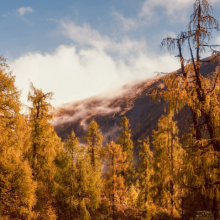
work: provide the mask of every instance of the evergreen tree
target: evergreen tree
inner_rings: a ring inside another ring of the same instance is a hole
[[[112,218],[113,220],[118,219],[119,214],[124,215],[124,211],[125,207],[122,205],[126,203],[127,197],[127,189],[124,184],[125,181],[123,176],[121,174],[122,171],[125,172],[127,168],[127,164],[125,163],[126,159],[126,153],[122,151],[121,145],[115,144],[112,140],[109,145],[108,143],[106,147],[106,152],[105,163],[107,167],[107,171],[104,175],[105,191],[105,193],[108,198],[112,213]]]
[[[31,89],[28,96],[28,100],[31,104],[29,118],[29,124],[31,131],[31,147],[28,154],[28,157],[31,165],[34,178],[37,182],[37,203],[34,209],[38,214],[38,218],[49,219],[56,219],[55,209],[53,207],[55,192],[55,186],[54,177],[56,173],[56,169],[55,160],[57,153],[61,150],[62,146],[59,138],[55,132],[52,123],[53,113],[51,112],[52,108],[51,104],[48,102],[51,100],[53,93],[43,93],[41,89],[36,89],[31,83]]]
[[[34,212],[32,212],[32,208],[35,204],[36,201],[35,196],[35,189],[36,185],[32,178],[30,165],[24,158],[23,154],[29,148],[28,139],[29,134],[25,119],[20,113],[21,104],[19,99],[20,95],[15,85],[15,78],[9,70],[9,68],[3,59],[0,56],[0,215],[1,219],[34,219],[35,217]]]
[[[129,164],[125,172],[126,173],[122,173],[125,179],[125,183],[127,187],[128,186],[132,184],[131,180],[135,173],[135,171],[133,167],[133,142],[131,139],[131,131],[129,121],[126,117],[125,115],[121,120],[120,127],[122,129],[119,141],[117,143],[121,145],[123,152],[127,153],[126,154],[126,158],[125,163]]]

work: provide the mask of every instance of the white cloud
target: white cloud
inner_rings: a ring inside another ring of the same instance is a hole
[[[75,24],[74,22],[70,21],[64,22],[66,21],[61,21],[62,34],[66,35],[67,37],[80,44],[86,45],[101,46],[102,42],[103,42],[103,38],[99,33],[97,30],[93,30],[88,24],[86,24],[82,27]],[[110,38],[106,37],[105,41],[110,40],[108,39]]]
[[[142,26],[151,25],[160,21],[163,16],[165,20],[168,16],[169,20],[169,22],[184,22],[188,21],[189,15],[188,17],[190,11],[189,8],[193,6],[194,0],[145,0],[145,1],[142,6],[140,11],[136,17],[136,19],[132,18],[126,18],[121,14],[117,12],[113,12],[112,14],[118,21],[124,30],[128,31]],[[214,1],[219,1],[217,0],[211,0]],[[138,20],[139,22],[136,21]]]
[[[215,44],[220,45],[220,34],[215,40]]]
[[[124,16],[117,12],[113,12],[112,14],[120,24],[125,31],[126,31],[137,28],[139,26],[137,22],[134,19],[130,18],[125,18]]]
[[[174,22],[184,22],[188,21],[189,17],[188,18],[189,14],[193,12],[193,5],[195,2],[195,0],[146,0],[143,5],[140,13],[139,16],[145,18],[146,22],[160,21],[161,16],[165,16],[169,17],[169,21]],[[219,0],[209,0],[210,5],[214,6],[216,4],[220,4]]]
[[[172,21],[180,22],[178,21],[186,21],[184,20],[188,19],[188,7],[193,5],[194,1],[195,0],[165,0],[167,1],[161,0],[146,0],[143,5],[142,9],[139,16],[140,16],[147,19],[145,20],[151,20],[151,21],[156,18],[157,21],[161,15],[165,15],[171,18],[172,19],[176,19]],[[158,9],[162,10],[159,12],[158,13],[159,10]]]
[[[177,59],[167,54],[158,56],[151,51],[148,51],[146,43],[143,40],[139,42],[124,38],[119,42],[113,41],[109,37],[101,35],[98,31],[94,30],[88,25],[81,27],[72,22],[64,23],[61,24],[63,33],[70,38],[76,43],[80,45],[80,48],[76,45],[67,46],[63,45],[57,48],[55,52],[50,54],[43,54],[39,52],[25,54],[19,58],[9,63],[16,77],[16,83],[20,89],[23,89],[22,97],[22,101],[26,102],[29,86],[29,79],[36,87],[41,88],[45,92],[53,91],[55,95],[53,103],[55,105],[73,101],[91,96],[104,91],[108,89],[116,87],[132,81],[136,79],[141,79],[153,76],[155,71],[169,72],[177,69],[179,66]]]
[[[167,21],[171,23],[176,23],[181,22],[188,23],[190,14],[191,13],[193,12],[193,6],[195,2],[195,0],[145,0],[142,6],[140,11],[135,18],[127,18],[125,17],[121,14],[117,12],[113,11],[112,15],[113,15],[118,22],[122,29],[126,31],[133,30],[139,27],[151,25],[157,23],[162,19],[168,19]],[[220,0],[210,0],[208,1],[211,6],[219,6],[220,8]]]
[[[31,13],[34,12],[34,11],[32,7],[19,7],[21,8],[17,9],[17,14],[18,12],[19,16],[22,16],[27,13]]]
[[[102,36],[98,31],[91,28],[88,24],[84,24],[82,27],[75,24],[74,22],[70,21],[61,21],[61,30],[62,34],[69,38],[75,43],[79,44],[82,47],[89,46],[98,49],[96,50],[104,51],[110,53],[117,54],[121,56],[123,55],[127,55],[131,56],[135,54],[140,52],[142,50],[146,50],[147,47],[144,38],[140,41],[131,40],[127,37],[125,37],[120,41],[122,42],[117,42],[111,39],[110,37],[106,36]]]

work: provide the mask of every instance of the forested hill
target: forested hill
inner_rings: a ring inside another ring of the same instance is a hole
[[[55,108],[55,117],[54,126],[57,133],[64,140],[73,129],[77,136],[81,138],[84,136],[89,124],[92,119],[95,119],[99,125],[104,137],[104,144],[112,139],[117,141],[119,130],[119,126],[122,116],[126,116],[128,118],[131,125],[133,142],[136,142],[138,139],[145,138],[152,133],[152,129],[156,129],[159,117],[167,112],[167,105],[165,102],[157,103],[150,95],[153,90],[164,87],[163,80],[163,76],[158,76],[156,77],[135,82],[126,85],[114,92],[114,94],[105,93],[86,99],[76,102],[68,103]],[[203,63],[201,68],[201,72],[204,77],[213,74],[218,63],[210,63],[210,58],[203,59]],[[183,131],[186,123],[188,123],[189,116],[187,109],[185,108],[175,115],[174,120],[177,120],[179,129]],[[172,74],[178,73],[179,69]]]

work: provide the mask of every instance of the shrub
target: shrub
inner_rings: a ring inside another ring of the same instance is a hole
[[[192,217],[191,220],[214,220],[214,218],[212,212],[208,211],[197,211],[197,214],[195,218],[193,219]]]

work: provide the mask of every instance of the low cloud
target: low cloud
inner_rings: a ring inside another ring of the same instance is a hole
[[[34,11],[32,7],[19,7],[21,8],[17,9],[17,14],[18,12],[19,16],[24,16],[24,14],[29,13],[35,12]]]
[[[80,125],[85,129],[83,130],[87,130],[88,126],[86,122],[87,119],[94,115],[107,115],[118,111],[121,109],[118,107],[112,108],[108,106],[110,101],[110,99],[101,99],[103,98],[97,96],[96,98],[91,99],[91,101],[87,100],[80,102],[71,103],[67,103],[59,107],[55,108],[55,116],[56,116],[53,122],[53,125],[56,126],[60,124],[63,124],[80,120]],[[62,112],[62,116],[59,116],[59,112]]]
[[[19,89],[22,89],[22,102],[27,103],[27,96],[29,89],[29,84],[31,80],[37,88],[42,88],[43,92],[54,92],[55,94],[52,104],[57,105],[82,99],[122,85],[137,79],[145,79],[154,76],[154,71],[165,72],[170,72],[179,68],[178,59],[168,54],[160,55],[155,54],[153,51],[149,51],[144,39],[140,41],[135,41],[125,37],[119,41],[115,41],[106,36],[102,35],[96,30],[92,29],[89,25],[79,26],[72,21],[67,22],[61,21],[61,27],[62,33],[73,41],[73,45],[61,45],[52,53],[42,53],[38,52],[25,54],[19,58],[14,60],[10,60],[9,64],[13,71],[16,77],[16,83]]]
[[[121,130],[118,125],[113,126],[115,127],[110,127],[108,131],[109,132],[103,133],[103,144],[104,146],[108,143],[113,140],[117,143],[119,139],[119,133]]]

